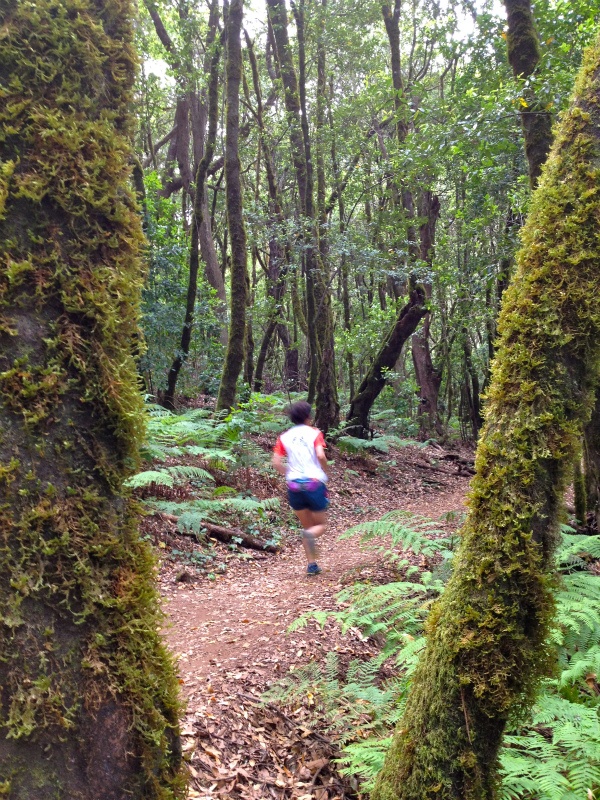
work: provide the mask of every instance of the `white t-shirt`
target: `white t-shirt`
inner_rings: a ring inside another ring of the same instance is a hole
[[[282,456],[287,456],[286,480],[312,479],[327,483],[327,476],[319,464],[316,452],[316,446],[326,447],[323,435],[318,429],[305,425],[297,425],[282,434],[277,441],[274,452]]]

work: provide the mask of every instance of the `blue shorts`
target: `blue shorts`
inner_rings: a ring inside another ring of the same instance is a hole
[[[306,481],[301,480],[288,482],[288,497],[289,503],[292,509],[297,511],[307,509],[316,512],[325,511],[328,507],[329,503],[326,484],[319,481],[312,480]],[[302,487],[306,484],[306,488]]]

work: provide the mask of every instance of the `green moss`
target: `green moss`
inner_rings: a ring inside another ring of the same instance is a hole
[[[402,720],[372,796],[373,800],[459,800],[485,800],[497,797],[497,756],[506,721],[525,712],[533,701],[541,677],[553,669],[545,643],[553,618],[552,556],[559,524],[564,518],[564,492],[572,476],[573,459],[592,408],[600,358],[600,111],[597,100],[600,83],[600,42],[588,51],[576,84],[574,104],[557,127],[555,142],[524,228],[516,278],[505,293],[499,323],[500,340],[491,380],[462,541],[451,580],[428,623],[428,646],[418,668]]]
[[[133,0],[7,0],[0,42],[0,465],[0,792],[15,800],[101,797],[103,792],[121,791],[132,797],[170,800],[185,796],[177,732],[180,704],[173,664],[157,632],[163,623],[153,581],[154,561],[137,534],[137,511],[121,488],[124,479],[136,468],[143,429],[142,401],[132,354],[139,335],[137,321],[142,272],[140,250],[143,240],[136,199],[130,188],[131,100],[136,58],[132,46]]]

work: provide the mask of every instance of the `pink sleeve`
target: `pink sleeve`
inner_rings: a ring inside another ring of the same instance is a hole
[[[327,446],[322,433],[323,432],[319,431],[314,443],[315,450],[319,445],[324,448],[328,447]]]
[[[284,456],[286,455],[286,451],[281,439],[281,437],[279,437],[274,448],[274,453],[280,456]]]

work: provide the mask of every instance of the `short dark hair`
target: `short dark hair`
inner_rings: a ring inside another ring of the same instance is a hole
[[[298,425],[305,423],[311,416],[312,412],[312,407],[307,401],[298,401],[289,406],[287,413],[292,423]]]

